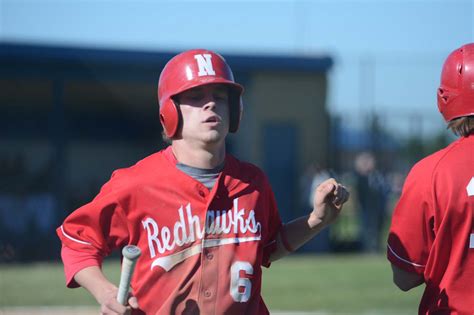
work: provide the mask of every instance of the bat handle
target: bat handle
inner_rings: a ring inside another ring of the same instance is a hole
[[[117,300],[120,304],[125,305],[127,304],[129,289],[131,280],[137,259],[138,259],[141,253],[140,249],[136,246],[132,245],[128,245],[123,248],[122,252],[123,258],[121,272],[119,288],[118,289]]]

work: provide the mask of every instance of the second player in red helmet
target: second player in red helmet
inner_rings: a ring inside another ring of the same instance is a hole
[[[474,179],[474,44],[468,44],[454,50],[446,59],[442,68],[440,85],[437,93],[439,110],[453,133],[460,137],[445,148],[430,155],[418,162],[411,170],[406,179],[401,196],[394,211],[388,239],[387,256],[392,265],[394,283],[401,289],[405,291],[422,284],[426,285],[418,310],[419,314],[442,314],[461,315],[474,314]]]

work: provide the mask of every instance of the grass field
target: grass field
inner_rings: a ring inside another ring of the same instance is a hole
[[[392,284],[390,267],[384,256],[362,255],[353,255],[307,256],[295,255],[274,263],[268,270],[264,270],[263,296],[270,310],[301,312],[326,315],[341,314],[375,315],[380,314],[416,314],[419,300],[422,293],[422,288],[417,288],[409,292],[401,292]],[[9,265],[0,265],[0,314],[12,314],[12,307],[27,307],[33,311],[28,314],[48,314],[43,307],[80,306],[95,306],[95,302],[84,289],[65,289],[62,267],[59,263],[43,263],[41,264]],[[113,282],[118,283],[120,268],[117,260],[104,263],[104,272]]]

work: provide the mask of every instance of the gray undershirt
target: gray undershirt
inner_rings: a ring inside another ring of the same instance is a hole
[[[210,190],[212,189],[220,173],[224,167],[225,162],[213,169],[204,169],[192,167],[181,163],[177,163],[176,166],[179,170],[192,177],[201,183]]]

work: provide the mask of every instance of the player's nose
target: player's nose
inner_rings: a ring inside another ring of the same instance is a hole
[[[216,101],[212,96],[211,98],[207,98],[203,107],[203,109],[210,110],[210,109],[214,109],[216,106]]]

